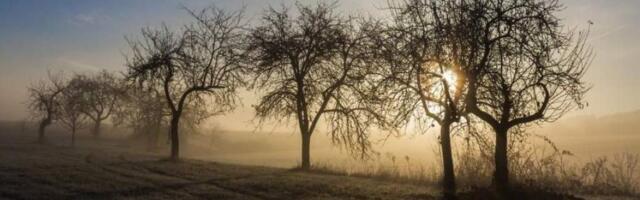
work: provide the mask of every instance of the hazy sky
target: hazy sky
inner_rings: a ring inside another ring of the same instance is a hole
[[[123,70],[124,60],[123,53],[127,51],[127,45],[123,36],[136,36],[141,27],[156,26],[164,22],[171,26],[178,26],[190,18],[180,7],[201,8],[212,3],[226,9],[236,9],[246,5],[248,17],[257,20],[264,9],[269,5],[289,4],[293,1],[241,0],[195,0],[191,1],[145,0],[1,0],[0,4],[0,120],[20,120],[27,116],[24,103],[26,99],[26,86],[46,75],[47,70],[73,72],[88,72],[106,69],[114,71]],[[640,109],[640,66],[637,61],[640,57],[640,19],[640,0],[564,0],[564,4],[568,7],[559,15],[565,20],[567,27],[586,28],[588,19],[594,22],[590,41],[596,52],[596,58],[585,78],[594,87],[587,96],[590,106],[582,111],[574,112],[569,115],[587,114],[599,115],[636,110]],[[362,14],[380,15],[381,11],[377,8],[385,7],[385,0],[340,0],[341,12],[358,12]],[[243,126],[252,116],[251,104],[255,102],[252,94],[246,93],[243,100],[245,106],[240,108],[237,112],[217,120],[227,128],[238,129],[232,126]]]

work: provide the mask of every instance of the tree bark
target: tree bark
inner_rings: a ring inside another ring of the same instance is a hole
[[[170,160],[175,161],[179,160],[179,141],[178,128],[180,116],[180,114],[173,114],[172,117],[170,127],[171,152],[170,159]]]
[[[453,122],[450,120],[444,120],[441,126],[441,143],[442,153],[443,169],[444,173],[443,180],[444,195],[445,199],[454,199],[456,190],[455,177],[451,146],[450,135],[450,127]]]
[[[48,119],[44,119],[40,122],[38,130],[38,142],[41,144],[45,143],[45,131],[46,127],[52,122]]]
[[[309,170],[310,168],[310,142],[311,134],[306,132],[304,132],[300,135],[302,135],[302,158],[301,169],[305,170]]]
[[[494,157],[495,163],[495,170],[493,180],[494,185],[498,191],[503,192],[507,192],[508,190],[509,180],[508,176],[509,174],[508,169],[507,146],[508,141],[507,136],[508,129],[500,127],[495,129],[496,135],[495,158]]]

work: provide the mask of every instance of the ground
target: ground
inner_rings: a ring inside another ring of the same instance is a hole
[[[234,165],[186,159],[178,163],[164,161],[158,156],[94,148],[70,147],[51,145],[39,145],[29,141],[19,142],[3,140],[0,144],[0,199],[7,199],[435,199],[437,193],[434,188],[408,184],[390,183],[363,178],[347,177],[293,171],[288,169]]]
[[[107,147],[96,147],[96,145],[83,145],[72,147],[58,144],[40,145],[32,141],[12,138],[1,138],[0,143],[0,199],[440,199],[440,192],[437,186],[383,181],[364,177],[351,177],[318,173],[302,172],[289,169],[226,164],[213,162],[185,159],[179,162],[162,161],[163,156],[143,153],[135,153],[125,150],[115,143]],[[461,199],[487,199],[492,195],[484,190],[460,193]],[[528,193],[529,199],[575,199],[570,196],[541,193],[532,196]]]

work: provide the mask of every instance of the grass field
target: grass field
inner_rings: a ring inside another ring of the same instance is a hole
[[[0,131],[0,199],[440,199],[440,188],[434,184],[421,184],[410,182],[383,180],[373,177],[348,176],[327,172],[302,172],[285,168],[252,166],[221,163],[212,161],[185,159],[178,163],[163,161],[164,152],[152,153],[137,150],[121,140],[115,139],[94,140],[89,137],[80,137],[75,148],[67,145],[67,135],[53,132],[49,137],[49,143],[45,145],[35,144],[33,134],[22,135],[9,133]],[[533,189],[519,190],[518,199],[579,199],[580,195],[564,195]],[[461,191],[459,195],[460,199],[488,199],[496,197],[487,189],[478,188],[470,191]],[[633,199],[612,197],[588,197],[595,199]]]
[[[189,199],[434,199],[437,193],[435,188],[408,184],[390,183],[367,179],[298,172],[280,168],[242,166],[192,160],[186,160],[176,163],[162,161],[160,156],[128,153],[124,151],[76,147],[41,146],[24,141],[17,142],[3,140],[0,146],[0,198],[13,199]]]

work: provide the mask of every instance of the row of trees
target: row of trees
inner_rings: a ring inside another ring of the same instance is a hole
[[[170,111],[165,105],[165,98],[159,91],[141,87],[118,75],[105,71],[91,74],[74,74],[67,78],[63,72],[49,73],[47,79],[32,84],[28,89],[30,96],[28,103],[29,108],[39,124],[38,135],[38,140],[41,144],[46,142],[45,132],[48,126],[56,122],[71,132],[71,142],[74,146],[76,132],[80,129],[91,127],[89,132],[97,139],[101,134],[101,128],[105,121],[110,120],[113,125],[125,127],[132,130],[133,136],[144,137],[148,139],[149,148],[153,149],[158,142],[158,134],[163,127],[167,127],[170,122]],[[213,109],[209,109],[203,106],[196,101],[189,101],[185,106],[185,123],[184,131],[195,132],[198,126],[203,120],[216,114]]]
[[[108,119],[115,111],[118,105],[119,99],[123,94],[124,90],[118,85],[120,84],[116,76],[105,71],[92,75],[76,74],[71,78],[67,80],[62,73],[48,73],[48,80],[43,80],[33,84],[28,89],[30,96],[28,107],[32,112],[33,116],[39,117],[38,142],[45,143],[45,129],[55,121],[59,121],[65,127],[72,131],[72,144],[75,144],[75,134],[77,130],[87,125],[87,121],[93,122],[92,134],[96,137],[100,135],[100,128],[104,120]]]
[[[336,11],[336,4],[303,5],[299,3],[293,8],[268,8],[256,26],[249,26],[241,11],[230,12],[214,7],[197,10],[186,9],[194,20],[174,31],[167,27],[142,29],[140,38],[128,40],[132,50],[127,59],[126,81],[135,84],[134,95],[128,95],[127,99],[134,99],[120,121],[126,123],[146,121],[168,124],[171,146],[171,160],[179,159],[179,126],[193,124],[180,122],[190,113],[191,122],[197,122],[213,114],[222,114],[234,109],[239,101],[237,90],[243,87],[260,91],[261,96],[255,108],[257,118],[263,120],[296,121],[302,140],[301,169],[310,169],[311,137],[321,123],[325,123],[335,143],[343,145],[354,155],[366,157],[371,150],[370,133],[375,129],[394,131],[414,121],[439,124],[445,195],[452,196],[455,192],[455,178],[451,144],[452,126],[473,132],[481,126],[489,126],[495,134],[495,166],[494,185],[503,192],[508,189],[508,134],[517,132],[533,122],[553,121],[569,110],[583,105],[582,97],[589,89],[581,79],[590,63],[591,51],[585,43],[587,32],[568,31],[556,16],[563,6],[556,0],[405,0],[389,6],[390,20],[340,15]],[[92,106],[82,106],[85,115],[98,124],[112,113],[105,106],[114,104],[94,93],[66,94],[59,81],[52,79],[52,84],[40,93],[32,91],[34,98],[47,97],[32,106],[44,116],[41,127],[51,123],[51,106],[68,95],[93,96],[88,102],[105,101],[109,103]],[[72,107],[76,102],[60,101],[61,117],[66,104]],[[137,129],[149,132],[149,127],[130,124]]]

